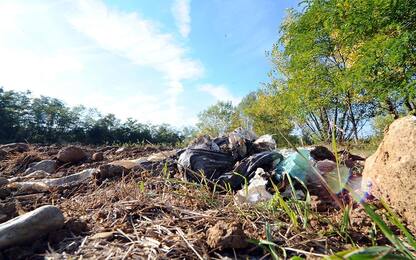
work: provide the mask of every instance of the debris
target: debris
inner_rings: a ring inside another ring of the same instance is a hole
[[[120,166],[125,168],[129,170],[132,170],[137,168],[141,165],[139,164],[146,161],[146,158],[138,158],[140,159],[130,160],[121,160],[115,161],[110,163],[111,165]]]
[[[188,149],[195,149],[211,151],[219,152],[220,150],[219,146],[208,136],[204,135],[205,136],[201,136],[192,141],[188,147]]]
[[[323,146],[315,146],[315,148],[310,151],[310,156],[316,161],[329,160],[335,162],[336,160],[335,155],[327,148]]]
[[[68,146],[63,148],[58,152],[58,153],[57,157],[59,161],[66,163],[75,163],[80,161],[86,158],[87,156],[85,152],[80,148],[75,146]]]
[[[217,248],[221,249],[234,248],[234,249],[245,248],[248,246],[247,237],[242,227],[242,224],[238,222],[227,223],[223,221],[219,221],[216,225],[208,229],[207,234],[207,244],[212,248]]]
[[[54,160],[42,160],[42,161],[31,164],[28,169],[24,172],[24,175],[26,175],[34,172],[38,170],[41,170],[48,173],[54,173],[56,169],[57,166],[57,162]]]
[[[21,153],[29,151],[29,145],[25,143],[12,143],[8,144],[0,145],[0,149],[5,151],[8,152],[17,152]]]
[[[104,158],[103,152],[96,152],[98,153],[94,153],[92,156],[92,160],[95,161],[102,161]]]
[[[246,157],[248,152],[251,147],[252,143],[256,138],[256,136],[252,131],[246,130],[240,127],[235,130],[229,134],[228,138],[229,140],[229,147],[232,152],[234,159],[239,160],[245,157]]]
[[[257,139],[254,141],[253,146],[255,151],[257,152],[268,151],[272,151],[276,149],[276,143],[272,136],[273,135],[264,135],[262,136],[261,136]]]
[[[4,249],[13,246],[31,242],[36,239],[48,234],[48,233],[60,228],[64,225],[64,217],[61,211],[56,206],[46,205],[23,215],[10,220],[4,223],[0,224],[0,249]]]
[[[103,232],[97,233],[90,237],[90,239],[94,240],[99,239],[111,239],[113,236],[115,232],[111,231],[107,232]]]
[[[252,204],[256,203],[260,201],[265,201],[270,200],[273,196],[266,189],[266,185],[268,181],[263,178],[262,176],[266,175],[266,174],[262,168],[258,168],[255,173],[255,176],[250,180],[250,184],[246,187],[243,187],[243,189],[239,190],[235,196],[236,201],[241,204],[242,203],[247,202]]]
[[[222,174],[229,171],[233,169],[234,163],[233,157],[229,154],[221,152],[198,149],[187,149],[179,156],[178,163],[178,167],[187,181],[196,181],[200,182],[204,177],[210,180],[215,180],[219,178]]]
[[[232,171],[222,174],[219,178],[220,183],[223,184],[225,183],[230,186],[232,190],[236,190],[240,189],[245,182],[249,182],[258,168],[262,168],[266,171],[272,171],[283,161],[283,157],[280,153],[273,151],[269,151],[256,154],[244,159],[236,165]]]
[[[178,151],[179,150],[171,150],[169,151],[165,151],[157,153],[155,153],[151,155],[146,158],[146,161],[153,162],[159,162],[165,160],[169,158],[171,158],[177,155]]]
[[[311,171],[310,153],[308,150],[304,149],[300,149],[299,152],[295,152],[288,156],[278,168],[278,172],[279,174],[282,170],[283,171],[287,173],[292,177],[296,177],[300,179],[303,183],[306,179],[306,175]]]
[[[316,162],[316,168],[322,173],[328,173],[333,171],[336,170],[337,165],[334,161],[326,159],[325,160],[319,161]]]
[[[376,152],[367,159],[365,165],[363,175],[363,186],[367,184],[370,180],[372,184],[371,194],[379,198],[385,199],[389,204],[395,210],[407,221],[412,231],[416,232],[416,188],[416,116],[408,116],[397,120],[392,123],[385,134],[384,138]]]

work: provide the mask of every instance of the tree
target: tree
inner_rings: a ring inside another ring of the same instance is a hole
[[[281,36],[278,43],[274,46],[271,56],[275,66],[272,74],[273,80],[269,87],[279,89],[280,102],[287,110],[301,129],[312,134],[318,140],[329,141],[333,130],[339,142],[357,138],[362,127],[383,109],[398,115],[402,103],[410,110],[414,109],[415,55],[415,2],[411,1],[372,0],[368,1],[350,0],[308,0],[303,2],[302,11],[291,10],[281,28]]]
[[[103,116],[95,109],[88,109],[82,106],[70,108],[65,103],[58,99],[42,96],[39,98],[30,98],[30,92],[24,92],[6,91],[0,87],[0,143],[23,141],[43,143],[54,143],[77,142],[89,144],[124,143],[143,143],[147,140],[157,144],[175,144],[183,141],[183,137],[180,132],[167,125],[153,126],[146,125],[139,123],[133,119],[129,119],[123,123],[112,114]]]
[[[294,140],[291,135],[294,126],[289,116],[286,112],[286,109],[279,100],[280,96],[275,93],[273,94],[270,89],[251,93],[244,98],[238,108],[241,112],[240,117],[249,122],[248,124],[252,126],[252,130],[258,135],[269,134],[273,134],[275,140],[278,146],[286,146],[288,145],[284,138],[280,135],[282,134],[287,138]]]
[[[199,120],[197,126],[201,133],[210,135],[214,137],[224,134],[232,130],[232,126],[233,118],[236,111],[234,107],[231,102],[226,102],[220,101],[215,104],[209,107],[197,116]]]

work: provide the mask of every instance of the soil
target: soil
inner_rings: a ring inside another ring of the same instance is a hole
[[[35,259],[47,256],[53,259],[83,258],[110,259],[166,258],[173,259],[239,257],[262,258],[267,259],[271,257],[265,247],[247,240],[266,240],[266,223],[270,224],[273,243],[285,249],[288,257],[297,255],[309,258],[316,258],[356,246],[370,246],[376,241],[382,244],[387,243],[379,232],[374,232],[374,225],[363,212],[361,206],[348,199],[348,194],[338,194],[340,199],[351,206],[351,223],[343,234],[340,227],[343,212],[336,209],[328,197],[318,195],[325,192],[321,190],[313,196],[311,213],[307,225],[295,227],[285,212],[279,208],[268,203],[260,203],[256,205],[236,204],[231,193],[213,192],[208,186],[184,182],[179,176],[176,167],[169,165],[169,167],[155,167],[148,169],[134,169],[113,178],[102,180],[92,179],[87,183],[64,189],[54,189],[47,192],[20,195],[5,187],[0,188],[0,223],[44,205],[57,205],[64,214],[66,222],[63,228],[27,245],[5,249],[0,255],[0,259]],[[81,148],[90,156],[85,160],[74,164],[68,163],[59,163],[56,171],[51,177],[66,176],[87,169],[100,167],[116,160],[135,159],[171,149],[151,146],[127,147],[121,151],[116,146],[97,147],[85,146]],[[30,150],[25,152],[9,152],[0,163],[0,174],[8,179],[22,176],[30,163],[46,159],[56,159],[61,146],[57,145],[46,146],[30,145]],[[97,152],[103,152],[102,161],[92,161],[92,154]]]

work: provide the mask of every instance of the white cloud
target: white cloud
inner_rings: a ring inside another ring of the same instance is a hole
[[[175,0],[173,5],[172,8],[172,12],[176,23],[180,33],[182,37],[186,38],[188,37],[191,30],[191,26],[190,5],[190,0]]]
[[[28,1],[22,0],[1,0],[0,5],[0,34],[3,38],[0,42],[0,85],[8,89],[24,90],[29,89],[36,95],[47,95],[62,99],[71,105],[82,104],[88,107],[96,107],[104,113],[113,113],[122,118],[132,117],[144,122],[160,123],[164,122],[179,125],[187,124],[193,116],[186,104],[179,104],[178,99],[184,89],[183,80],[195,80],[203,75],[203,65],[197,60],[188,56],[186,47],[176,41],[173,35],[159,30],[153,21],[143,18],[136,12],[124,12],[110,8],[99,0]]]
[[[229,91],[227,87],[223,85],[204,84],[199,86],[199,90],[207,93],[211,95],[217,101],[230,101],[234,104],[232,105],[237,105],[241,100],[241,98],[235,96]]]

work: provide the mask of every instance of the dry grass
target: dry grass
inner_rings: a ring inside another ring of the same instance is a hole
[[[97,188],[94,183],[81,188],[58,203],[68,219],[81,219],[86,221],[89,228],[87,232],[66,238],[53,247],[49,255],[56,258],[75,257],[105,259],[135,259],[139,258],[160,259],[172,258],[191,259],[196,258],[211,259],[239,256],[271,258],[268,253],[255,244],[251,244],[247,249],[229,249],[211,248],[207,243],[207,230],[220,221],[228,223],[235,222],[241,223],[244,231],[249,238],[261,240],[266,238],[265,225],[270,222],[273,241],[289,255],[299,255],[309,258],[317,258],[351,246],[337,232],[337,223],[341,217],[339,213],[334,211],[325,213],[312,212],[308,220],[307,228],[295,228],[285,211],[277,206],[266,203],[255,205],[239,205],[235,203],[232,194],[227,193],[223,194],[213,193],[207,186],[186,183],[174,178],[169,179],[149,174],[136,172],[117,181],[106,183]],[[113,232],[108,238],[94,238],[102,232]]]

